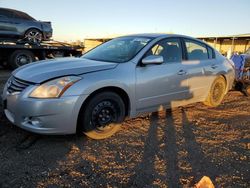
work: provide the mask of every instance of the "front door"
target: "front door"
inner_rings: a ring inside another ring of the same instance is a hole
[[[16,35],[17,33],[16,25],[15,25],[13,17],[13,13],[12,12],[7,10],[1,9],[0,12],[0,34],[3,35]]]
[[[186,66],[182,60],[182,49],[180,39],[176,38],[169,38],[163,40],[159,42],[150,49],[144,56],[145,57],[151,55],[158,55],[163,56],[164,63],[159,65],[155,64],[137,66],[136,71],[136,103],[137,111],[141,112],[157,110],[161,106],[171,106],[171,103],[177,101],[182,100],[188,97],[189,90],[187,80],[187,73]]]

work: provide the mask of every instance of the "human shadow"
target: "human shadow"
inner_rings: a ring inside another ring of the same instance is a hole
[[[176,131],[173,113],[172,109],[167,109],[166,112],[166,127],[164,128],[165,130],[165,143],[166,159],[167,167],[166,172],[167,176],[166,174],[167,183],[168,187],[179,187],[181,186],[179,181],[180,177],[180,173],[178,167],[178,147],[176,137]]]
[[[186,160],[191,164],[192,170],[190,174],[190,175],[194,177],[194,181],[197,182],[204,176],[208,176],[215,183],[215,179],[221,172],[217,165],[210,160],[209,158],[205,157],[205,155],[202,149],[200,144],[197,142],[196,137],[194,133],[195,129],[195,126],[189,121],[187,117],[184,109],[182,107],[181,111],[182,119],[183,135],[183,139],[184,137],[185,141],[183,144],[184,149],[186,150],[188,154]]]
[[[138,187],[153,186],[154,181],[158,179],[162,182],[169,187],[181,187],[179,180],[180,176],[178,166],[178,158],[177,160],[178,147],[176,141],[176,135],[175,124],[171,108],[165,111],[152,113],[150,117],[150,128],[149,126],[147,137],[144,144],[143,155],[141,161],[136,166],[133,170],[134,174],[130,176],[128,184],[124,187]],[[163,175],[157,171],[155,163],[156,159],[156,155],[161,161],[165,161],[161,165],[164,171]],[[164,134],[160,137],[159,135],[160,130]]]
[[[157,129],[159,128],[159,124],[157,122],[158,118],[158,114],[159,113],[155,112],[151,114],[150,119],[150,125],[146,139],[144,143],[143,155],[142,156],[141,162],[134,167],[133,171],[133,175],[131,176],[129,181],[126,186],[131,187],[140,187],[146,185],[151,185],[155,179],[157,175],[157,173],[154,169],[156,168],[154,166],[155,158],[159,151],[159,142],[157,136]]]
[[[193,185],[197,182],[204,176],[209,176],[214,183],[217,177],[224,172],[219,167],[219,166],[208,157],[204,153],[201,146],[198,142],[194,133],[195,127],[188,119],[184,108],[183,108],[173,110],[180,116],[176,117],[172,110],[170,109],[160,113],[166,113],[165,117],[159,116],[159,113],[153,113],[150,117],[150,128],[149,126],[147,137],[144,144],[143,155],[141,161],[137,164],[133,170],[133,175],[129,179],[129,183],[124,187],[138,187],[153,186],[154,180],[160,179],[163,184],[169,187],[182,187],[186,183],[181,182],[181,178],[185,178],[185,176],[194,177],[191,181],[187,183],[189,187]],[[190,164],[191,168],[191,172],[184,172],[179,166],[178,152],[183,151],[183,150],[188,154],[184,159],[186,163]],[[163,175],[157,171],[155,162],[156,160],[156,156],[165,161],[162,165],[165,169],[165,174]],[[181,130],[177,131],[176,122],[177,120],[181,126]],[[159,134],[159,130],[163,131],[164,135],[160,138]],[[180,137],[184,138],[184,142],[179,142]],[[164,144],[163,151],[161,145]],[[165,123],[161,123],[163,119]]]

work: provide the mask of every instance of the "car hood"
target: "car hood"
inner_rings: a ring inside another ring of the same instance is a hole
[[[60,59],[46,60],[29,64],[23,66],[17,69],[12,73],[14,77],[27,81],[34,83],[41,83],[47,80],[63,76],[72,75],[80,75],[86,73],[94,72],[103,70],[112,69],[116,67],[118,63],[103,62],[97,61],[81,58],[58,58]]]

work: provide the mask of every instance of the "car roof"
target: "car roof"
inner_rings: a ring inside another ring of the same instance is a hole
[[[160,38],[176,37],[180,37],[193,40],[207,45],[211,47],[210,45],[199,39],[192,37],[184,35],[178,34],[172,34],[156,33],[143,33],[141,34],[137,34],[127,35],[119,37],[117,38],[128,37],[144,37],[153,39]]]
[[[170,37],[178,37],[193,38],[188,36],[177,34],[173,34],[157,33],[143,33],[141,34],[136,34],[121,36],[124,37],[142,37],[155,38]]]
[[[25,12],[24,12],[17,10],[8,8],[4,8],[0,7],[0,13],[2,11],[6,11],[16,14],[20,16],[21,15],[27,17],[31,20],[35,21],[36,19],[31,16]]]
[[[16,12],[24,14],[28,14],[26,13],[18,10],[7,8],[2,8],[1,6],[0,11],[3,10],[9,11],[12,12]]]

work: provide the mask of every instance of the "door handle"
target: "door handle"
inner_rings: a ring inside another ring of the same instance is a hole
[[[218,68],[218,65],[214,64],[210,66],[212,67],[210,68],[214,69]]]
[[[187,74],[187,72],[183,70],[181,70],[176,74],[181,75]]]

